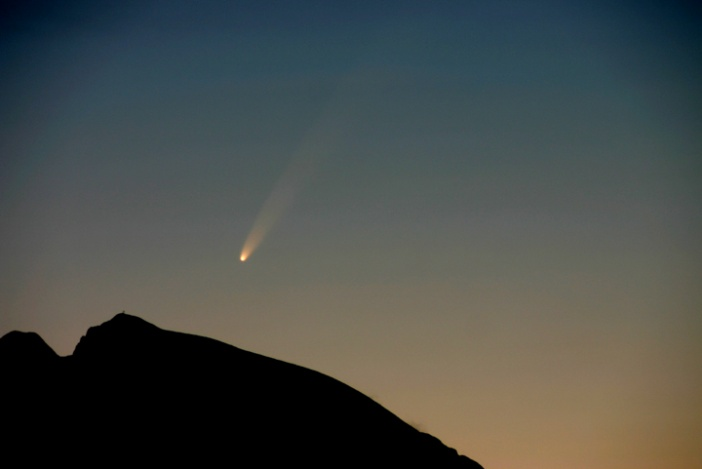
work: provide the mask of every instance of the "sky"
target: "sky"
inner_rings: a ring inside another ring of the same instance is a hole
[[[69,355],[86,330],[125,310],[163,328],[198,334],[326,373],[370,396],[399,416],[491,469],[539,469],[699,467],[702,456],[702,54],[701,10],[690,1],[357,1],[351,2],[167,1],[69,2],[10,2],[0,10],[0,335],[13,330],[37,331],[60,355]],[[239,259],[251,232],[256,241],[243,262]]]

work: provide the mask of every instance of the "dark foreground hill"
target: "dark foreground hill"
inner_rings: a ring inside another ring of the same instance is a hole
[[[61,461],[98,466],[118,462],[134,465],[167,464],[227,465],[234,467],[409,467],[481,469],[479,464],[447,447],[434,437],[418,431],[371,399],[339,381],[311,370],[259,355],[204,337],[163,330],[138,318],[121,313],[108,322],[89,329],[70,357],[59,357],[36,333],[11,332],[0,339],[0,388],[3,410],[0,418],[6,459],[12,453],[23,458],[24,466],[43,461]]]

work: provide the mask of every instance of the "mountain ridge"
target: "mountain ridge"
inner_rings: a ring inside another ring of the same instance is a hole
[[[98,448],[110,454],[115,453],[127,459],[138,455],[151,460],[211,464],[229,461],[254,467],[300,462],[311,468],[343,463],[363,466],[481,468],[478,463],[450,448],[431,435],[420,432],[369,397],[334,378],[307,368],[256,354],[207,337],[165,330],[137,317],[121,313],[105,323],[89,328],[69,357],[59,357],[37,334],[11,332],[0,338],[0,363],[10,403],[25,413],[4,423],[15,427],[15,435],[33,433],[32,446],[38,443],[59,449],[56,454],[73,454],[81,448]],[[62,422],[78,422],[68,435],[43,431]],[[18,448],[30,441],[13,437]]]

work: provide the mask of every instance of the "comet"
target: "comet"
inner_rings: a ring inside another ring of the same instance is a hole
[[[273,187],[268,197],[264,202],[243,245],[239,258],[242,263],[250,258],[286,211],[293,203],[297,195],[309,182],[320,166],[321,161],[337,149],[342,136],[348,128],[348,119],[351,114],[350,110],[358,105],[357,93],[352,93],[351,88],[357,84],[358,74],[353,73],[346,76],[338,86],[335,95],[325,107],[316,122],[308,131],[293,155],[288,166]]]
[[[323,136],[318,133],[309,141],[302,144],[300,149],[293,157],[289,165],[277,182],[259,212],[241,250],[240,259],[243,263],[254,253],[266,236],[283,214],[293,202],[300,190],[305,187],[319,165],[320,157],[331,150],[335,132],[331,132]]]
[[[338,82],[335,91],[320,113],[319,117],[309,130],[292,156],[289,164],[276,183],[261,208],[244,243],[239,258],[242,263],[247,261],[254,253],[285,212],[292,204],[297,195],[307,184],[319,167],[322,160],[334,152],[350,129],[354,120],[359,118],[358,110],[366,104],[370,104],[373,93],[368,94],[368,90],[372,89],[380,76],[376,75],[372,59],[377,53],[388,45],[395,44],[402,30],[383,30],[371,32],[367,40],[361,41],[369,46],[360,49],[361,54],[369,53],[368,62],[364,59],[358,60]]]
[[[270,231],[293,202],[298,194],[308,183],[320,165],[321,159],[335,150],[339,135],[338,119],[323,119],[325,121],[314,126],[303,141],[287,167],[274,186],[270,194],[263,204],[243,245],[240,256],[240,261],[244,262],[253,254]]]

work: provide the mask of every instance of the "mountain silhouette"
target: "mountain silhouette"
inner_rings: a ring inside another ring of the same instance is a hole
[[[100,464],[119,462],[133,464],[229,464],[239,467],[381,467],[482,468],[476,462],[450,448],[431,435],[420,432],[365,395],[328,376],[309,369],[252,353],[210,338],[161,329],[139,318],[122,313],[101,325],[90,328],[69,357],[59,357],[37,334],[13,331],[0,338],[0,386],[4,411],[0,423],[6,436],[4,448],[26,460]]]

